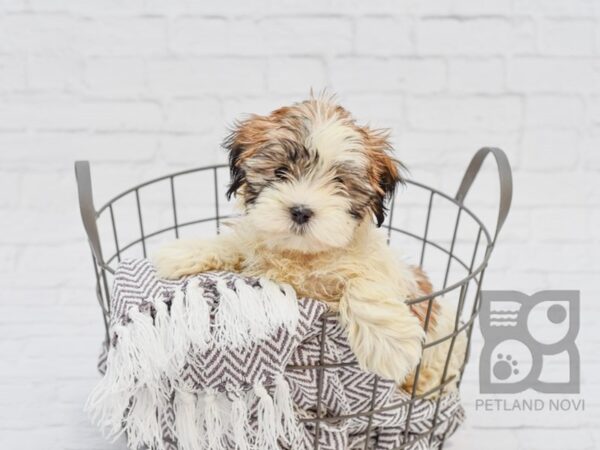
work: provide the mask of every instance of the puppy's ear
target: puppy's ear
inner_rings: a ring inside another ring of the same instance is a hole
[[[243,147],[235,143],[235,140],[233,136],[235,132],[232,132],[224,142],[223,146],[229,151],[229,158],[230,181],[226,195],[228,200],[240,189],[245,182],[246,178],[244,169],[240,167],[240,157],[243,152]]]
[[[264,127],[263,124],[266,118],[254,115],[247,119],[235,123],[230,133],[225,139],[222,145],[229,153],[230,183],[226,194],[228,199],[237,194],[243,188],[246,183],[246,173],[243,167],[244,160],[250,156],[255,150],[260,141],[261,131]]]
[[[406,170],[403,164],[391,156],[392,149],[389,139],[389,130],[370,129],[369,127],[363,127],[363,131],[365,139],[365,149],[370,162],[369,175],[369,179],[373,187],[375,194],[371,206],[371,208],[376,218],[377,226],[381,226],[385,218],[387,211],[386,202],[393,197],[396,188],[399,183],[404,184],[404,179],[401,174]]]

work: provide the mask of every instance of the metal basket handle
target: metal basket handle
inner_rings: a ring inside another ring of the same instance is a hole
[[[462,204],[474,181],[481,168],[483,162],[490,152],[494,157],[498,167],[499,180],[500,184],[500,198],[497,222],[493,240],[495,242],[500,231],[504,224],[510,209],[513,189],[512,172],[509,161],[504,151],[498,148],[488,147],[484,147],[477,151],[466,170],[458,190],[455,199]]]
[[[77,183],[80,211],[84,227],[95,259],[98,264],[103,264],[103,260],[96,220],[96,213],[93,200],[90,169],[90,165],[88,161],[75,161],[75,172]]]

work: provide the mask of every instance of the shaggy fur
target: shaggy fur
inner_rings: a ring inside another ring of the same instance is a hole
[[[347,329],[350,343],[362,367],[390,379],[403,382],[421,359],[423,340],[432,341],[450,333],[454,324],[450,314],[434,302],[427,337],[422,326],[428,302],[409,307],[404,301],[431,292],[431,286],[423,272],[396,259],[377,228],[384,221],[386,200],[392,196],[397,184],[401,182],[401,164],[391,156],[387,132],[358,125],[347,111],[330,99],[312,98],[301,103],[279,109],[266,116],[252,116],[238,124],[223,145],[229,150],[231,181],[228,196],[237,195],[243,215],[232,224],[232,233],[207,240],[178,241],[160,251],[154,259],[161,277],[173,278],[214,270],[234,271],[253,276],[262,276],[293,286],[299,295],[325,300],[340,313],[340,319]],[[439,383],[446,354],[438,350],[423,362],[418,392],[424,392]],[[303,218],[294,220],[294,208],[302,208]]]

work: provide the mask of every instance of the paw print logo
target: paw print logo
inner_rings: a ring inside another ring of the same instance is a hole
[[[496,378],[500,380],[508,380],[511,376],[519,374],[518,366],[518,362],[509,354],[505,356],[500,353],[497,355],[497,359],[493,367],[493,373]]]
[[[481,291],[481,302],[480,325],[484,340],[480,361],[480,393],[518,393],[530,388],[545,393],[579,393],[579,354],[575,342],[579,327],[579,291],[542,291],[531,296],[515,291]],[[557,381],[542,381],[556,378],[544,376],[544,363],[553,359],[566,357],[569,362],[569,373],[565,379]]]

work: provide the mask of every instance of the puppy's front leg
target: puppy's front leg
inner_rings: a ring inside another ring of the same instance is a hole
[[[362,368],[397,382],[402,382],[418,363],[421,357],[424,332],[418,319],[395,291],[392,284],[383,280],[354,279],[350,281],[340,302],[340,318],[348,333],[349,342]]]
[[[152,259],[159,275],[164,278],[175,279],[188,275],[192,275],[204,272],[217,270],[234,271],[239,271],[242,260],[242,256],[232,236],[228,235],[221,235],[215,238],[203,240],[178,240],[162,248],[154,255]]]

